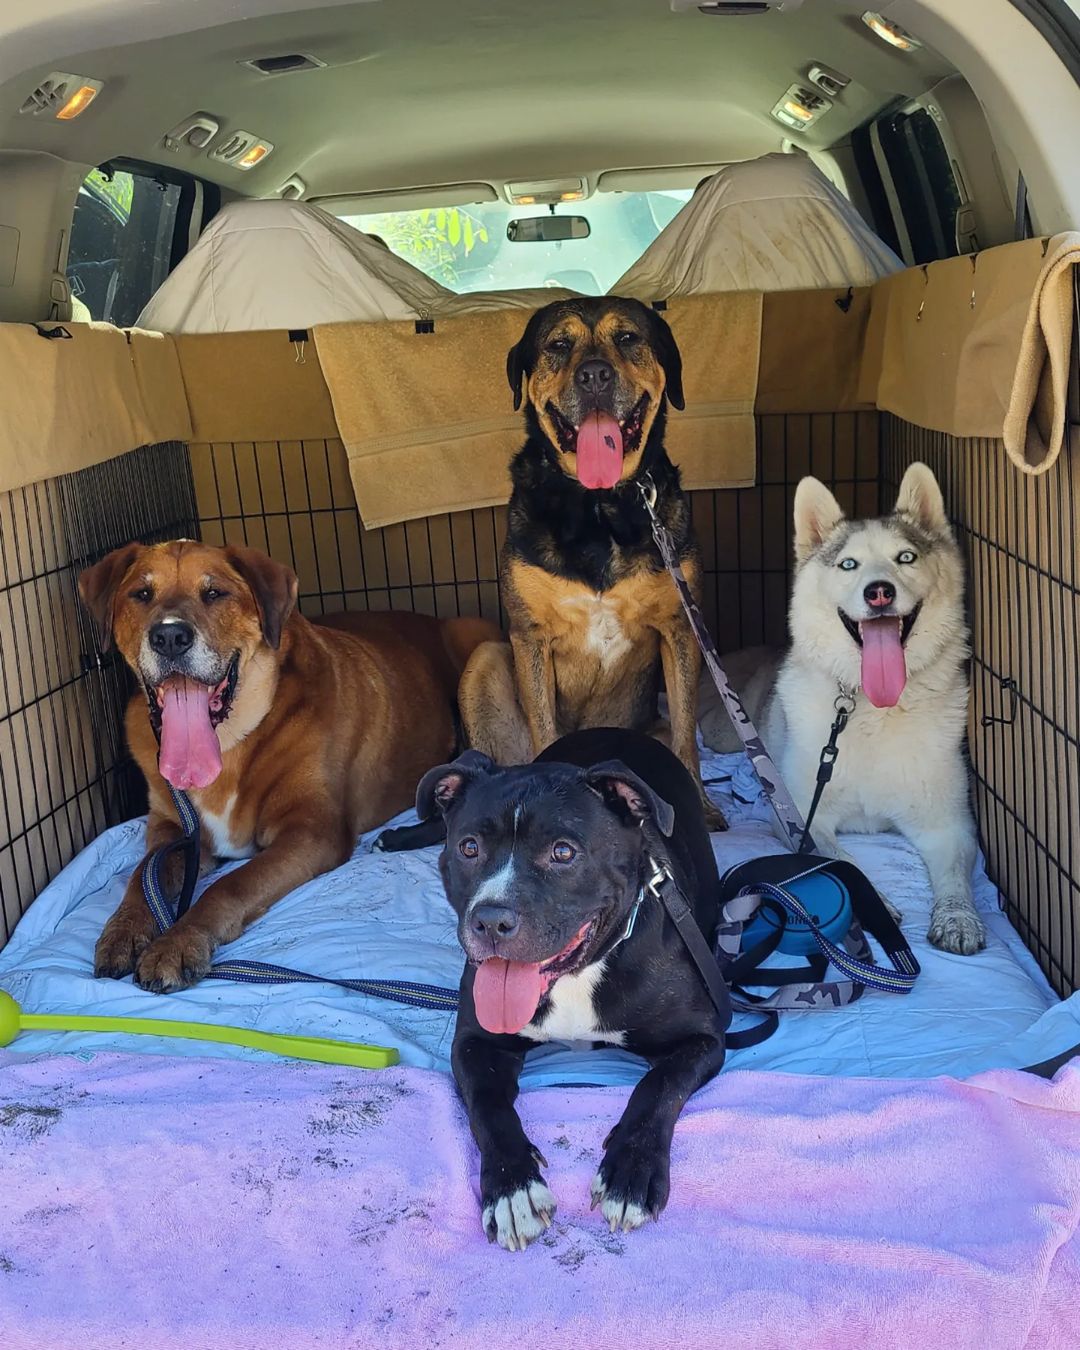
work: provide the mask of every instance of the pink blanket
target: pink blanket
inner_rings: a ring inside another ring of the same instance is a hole
[[[769,1347],[1061,1348],[1080,1346],[1080,1064],[1060,1072],[1052,1084],[1013,1072],[918,1083],[729,1072],[692,1100],[676,1132],[671,1203],[659,1223],[629,1236],[610,1234],[587,1204],[602,1139],[626,1100],[622,1089],[548,1089],[523,1095],[520,1104],[528,1132],[549,1160],[548,1179],[560,1205],[553,1229],[526,1254],[508,1255],[482,1237],[476,1199],[477,1159],[449,1079],[415,1070],[367,1074],[308,1065],[101,1055],[0,1061],[0,1346],[7,1350],[315,1349],[440,1350],[540,1346],[545,1350]]]

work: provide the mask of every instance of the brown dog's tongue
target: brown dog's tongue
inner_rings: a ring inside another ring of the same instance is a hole
[[[880,708],[895,707],[906,685],[906,661],[901,638],[901,619],[894,617],[883,617],[862,622],[859,627],[862,644],[861,665],[861,678],[862,688],[873,705]]]
[[[210,717],[211,688],[182,676],[171,677],[162,687],[161,730],[159,757],[159,772],[173,786],[182,790],[208,787],[221,772],[222,762],[220,745]]]
[[[535,1013],[545,986],[538,964],[510,961],[493,957],[484,961],[476,971],[473,987],[473,998],[477,1019],[483,1028],[493,1034],[516,1034],[530,1022]]]
[[[577,475],[582,485],[588,489],[605,489],[614,487],[619,481],[622,472],[623,450],[623,436],[618,422],[610,413],[595,411],[588,415],[578,431],[576,445]]]

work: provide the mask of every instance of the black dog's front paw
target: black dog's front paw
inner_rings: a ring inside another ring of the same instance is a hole
[[[557,1204],[538,1167],[547,1163],[534,1149],[519,1165],[484,1165],[482,1181],[482,1224],[490,1242],[497,1242],[507,1251],[524,1251],[528,1245],[550,1227]]]
[[[644,1134],[622,1141],[614,1130],[605,1146],[605,1155],[591,1187],[592,1209],[598,1205],[612,1232],[620,1229],[628,1233],[643,1225],[648,1218],[658,1219],[668,1200],[670,1159],[668,1148]]]

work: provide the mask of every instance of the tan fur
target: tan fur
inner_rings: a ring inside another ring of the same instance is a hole
[[[454,699],[459,672],[476,643],[502,636],[495,626],[479,620],[441,621],[413,614],[349,614],[315,625],[294,610],[295,578],[290,571],[249,550],[223,550],[187,542],[118,551],[79,579],[84,600],[137,674],[144,632],[160,613],[182,614],[226,663],[233,650],[242,653],[236,695],[228,717],[218,728],[223,770],[209,787],[189,793],[204,824],[204,866],[210,865],[211,832],[227,856],[255,855],[241,868],[214,883],[176,926],[157,939],[141,891],[142,863],[97,945],[96,973],[120,976],[134,971],[139,984],[162,992],[186,987],[205,974],[216,946],[232,940],[287,892],[348,859],[358,835],[410,805],[418,780],[428,768],[453,756],[455,745]],[[130,747],[149,788],[148,852],[180,835],[177,815],[157,767],[158,747],[141,690],[127,708],[126,727]],[[210,575],[227,589],[229,598],[205,605],[200,597]],[[155,596],[151,607],[132,598],[134,588],[147,584]],[[274,605],[280,609],[280,642],[276,650],[266,638],[273,635]]]

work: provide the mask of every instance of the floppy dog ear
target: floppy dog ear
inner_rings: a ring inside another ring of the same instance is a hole
[[[82,571],[78,579],[78,589],[81,600],[93,620],[98,647],[103,654],[112,648],[112,632],[116,591],[143,546],[133,542],[111,552],[96,564]]]
[[[894,509],[895,514],[903,516],[931,534],[945,534],[949,532],[949,524],[940,487],[931,469],[923,463],[915,461],[909,466],[903,477]]]
[[[672,806],[653,791],[651,787],[618,760],[610,760],[584,771],[586,783],[601,795],[607,805],[624,818],[628,816],[640,822],[650,818],[665,837],[670,837],[673,831],[675,815]]]
[[[518,343],[510,349],[507,358],[506,369],[508,382],[513,393],[515,411],[520,409],[523,397],[523,382],[532,371],[536,361],[537,349],[537,335],[541,321],[540,317],[548,307],[544,307],[532,314]]]
[[[449,808],[460,800],[469,784],[479,777],[489,774],[495,766],[489,757],[476,750],[467,750],[452,763],[436,767],[428,771],[420,781],[416,795],[416,811],[420,821],[427,821],[433,818],[438,811],[445,815]]]
[[[797,563],[801,564],[819,547],[825,542],[845,517],[840,504],[826,486],[817,479],[807,476],[800,481],[796,490],[794,503],[795,553]]]
[[[686,407],[682,381],[682,363],[681,354],[670,327],[657,311],[648,308],[651,341],[666,378],[665,395],[672,406],[681,411]]]
[[[235,545],[226,548],[226,556],[229,563],[250,587],[258,609],[263,636],[268,645],[275,650],[280,646],[281,634],[296,604],[298,593],[298,579],[293,570],[257,550]]]

